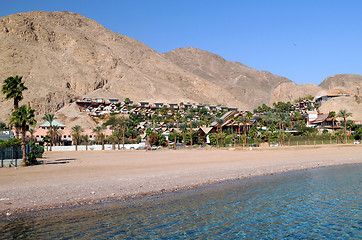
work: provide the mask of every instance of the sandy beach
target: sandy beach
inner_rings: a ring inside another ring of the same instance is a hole
[[[126,151],[49,152],[44,153],[44,164],[30,167],[6,168],[0,168],[0,215],[8,215],[21,211],[27,211],[96,202],[113,199],[120,199],[183,189],[221,181],[314,168],[319,167],[358,163],[362,163],[362,146],[356,145],[281,147],[277,148],[255,149],[188,150]]]

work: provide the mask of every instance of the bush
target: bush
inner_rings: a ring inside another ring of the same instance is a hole
[[[29,144],[31,151],[30,153],[34,154],[35,158],[42,158],[42,156],[44,152],[44,147],[36,144],[34,142],[30,142]]]
[[[30,152],[27,157],[26,163],[29,167],[29,165],[33,165],[38,164],[37,158],[41,158],[44,152],[44,147],[39,145],[37,145],[33,142],[29,142]]]
[[[0,140],[0,147],[6,147],[21,146],[21,139],[15,138],[11,138],[13,139],[10,139],[7,141]]]

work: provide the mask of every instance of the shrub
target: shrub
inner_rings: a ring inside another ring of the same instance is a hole
[[[0,140],[0,147],[8,147],[17,146],[21,146],[21,139],[15,138],[11,138],[13,139],[10,139],[6,141],[4,141]]]
[[[36,144],[34,142],[30,142],[29,144],[31,151],[30,153],[34,154],[35,158],[42,158],[42,156],[44,152],[44,147]]]

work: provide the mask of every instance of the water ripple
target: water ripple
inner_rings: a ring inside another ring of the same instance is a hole
[[[307,239],[358,239],[362,236],[361,197],[360,183],[362,164],[348,166],[332,167],[249,179],[218,184],[201,188],[196,190],[182,192],[167,196],[135,200],[131,203],[117,202],[43,212],[39,214],[26,214],[16,219],[0,222],[0,239],[47,239],[51,238],[68,239]]]

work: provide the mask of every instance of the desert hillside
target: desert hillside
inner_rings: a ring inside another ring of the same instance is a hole
[[[356,75],[338,75],[325,80],[320,86],[312,85],[297,85],[288,79],[263,71],[255,70],[240,63],[228,61],[215,54],[194,48],[180,48],[167,53],[159,53],[142,43],[129,37],[115,33],[92,20],[75,13],[65,12],[42,12],[41,11],[15,14],[0,18],[0,80],[15,75],[23,76],[24,83],[29,89],[25,91],[23,104],[29,104],[36,110],[39,117],[48,112],[58,112],[64,121],[76,120],[82,116],[73,116],[72,104],[75,100],[86,96],[101,97],[116,97],[122,99],[128,97],[135,101],[186,102],[209,104],[218,104],[250,110],[264,103],[269,104],[276,101],[291,101],[300,96],[311,95],[322,90],[337,88],[341,86],[345,89],[355,91],[357,85],[360,87],[362,76]],[[7,121],[13,102],[4,100],[1,94],[0,110],[0,120]]]

